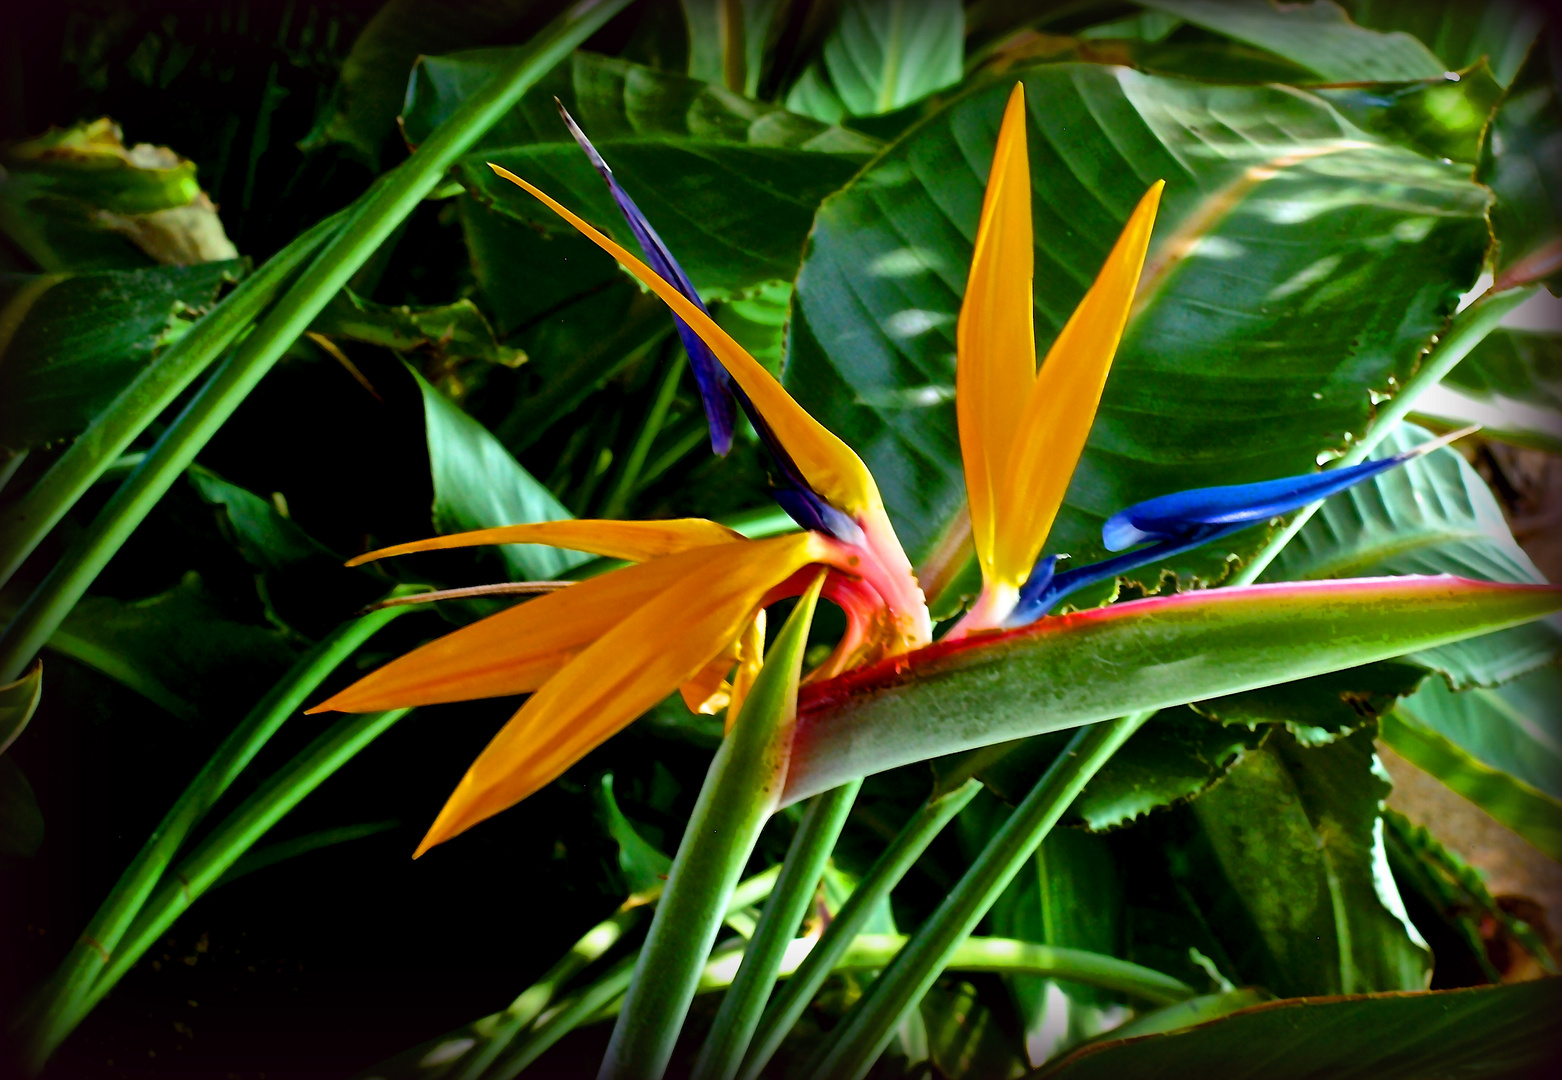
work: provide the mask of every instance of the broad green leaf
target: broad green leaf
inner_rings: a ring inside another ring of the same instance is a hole
[[[1280,1001],[1259,1005],[1183,1031],[1086,1047],[1034,1076],[1039,1080],[1114,1080],[1124,1077],[1220,1076],[1223,1080],[1311,1080],[1323,1077],[1371,1077],[1375,1080],[1420,1080],[1432,1076],[1454,1076],[1476,1080],[1538,1075],[1554,1060],[1556,1014],[1562,1006],[1562,989],[1554,979],[1503,986],[1409,994],[1364,995],[1323,1001]]]
[[[1195,703],[1194,710],[1223,724],[1254,725],[1261,723],[1281,723],[1305,745],[1321,744],[1358,729],[1363,723],[1387,714],[1402,696],[1413,693],[1428,675],[1423,667],[1399,661],[1388,661],[1338,672],[1295,682],[1269,686],[1231,696]]]
[[[186,475],[203,500],[223,511],[224,529],[245,560],[252,566],[261,571],[283,570],[311,560],[323,558],[339,563],[342,559],[311,537],[273,504],[199,466],[193,466]]]
[[[1348,0],[1346,5],[1357,24],[1379,31],[1404,31],[1415,35],[1453,71],[1463,71],[1485,57],[1499,83],[1509,85],[1545,20],[1542,8],[1525,0],[1482,0],[1478,4],[1460,0]]]
[[[1407,145],[1431,157],[1473,164],[1478,162],[1486,127],[1503,91],[1483,60],[1470,70],[1420,82],[1322,89],[1315,91],[1349,119],[1363,129]]]
[[[235,259],[239,254],[227,237],[213,205],[197,184],[195,165],[167,148],[143,144],[126,148],[118,125],[104,117],[13,144],[0,152],[0,230],[44,271],[130,270],[157,264],[182,265]]]
[[[1282,88],[1210,86],[1099,65],[1056,64],[1023,71],[1030,118],[1038,350],[1045,350],[1093,279],[1128,215],[1153,179],[1168,180],[1135,315],[1117,355],[1094,428],[1045,551],[1095,559],[1103,519],[1133,502],[1185,488],[1271,479],[1313,470],[1317,455],[1367,427],[1371,406],[1363,388],[1404,380],[1479,268],[1487,241],[1484,192],[1461,166],[1444,165],[1356,128],[1318,97]],[[954,332],[989,164],[1010,76],[957,98],[908,133],[821,207],[794,294],[785,381],[807,409],[859,451],[875,474],[897,530],[915,560],[929,553],[965,502],[953,405]],[[1224,577],[1230,552],[1245,554],[1265,542],[1257,529],[1171,563],[1183,581]]]
[[[315,319],[312,330],[329,337],[341,337],[405,352],[416,350],[426,351],[442,361],[472,358],[515,368],[527,359],[523,351],[500,344],[487,320],[470,300],[462,299],[450,304],[424,308],[382,305],[365,300],[344,288]]]
[[[237,279],[241,265],[228,261],[187,268],[155,267],[135,271],[48,275],[0,275],[0,442],[14,450],[78,433],[140,371],[158,349],[179,338],[214,300],[222,286]]]
[[[528,93],[477,143],[474,158],[498,149],[541,143],[575,143],[559,116],[555,96],[568,109],[594,143],[607,139],[662,138],[866,154],[877,148],[876,140],[767,103],[753,101],[715,84],[612,57],[579,50]],[[424,56],[414,70],[401,123],[406,140],[416,146],[472,92],[515,55],[513,49],[485,49],[438,57]]]
[[[666,878],[673,861],[643,837],[618,806],[613,793],[613,776],[609,772],[598,779],[594,794],[597,814],[605,829],[618,847],[617,863],[630,893],[637,894],[660,888]]]
[[[1182,1030],[1248,1008],[1273,1000],[1272,995],[1255,988],[1239,988],[1201,996],[1138,1015],[1101,1038],[1099,1042],[1105,1042]]]
[[[15,761],[10,756],[0,756],[0,856],[31,857],[41,847],[44,837],[44,821],[31,786]]]
[[[133,602],[89,594],[80,601],[50,639],[48,648],[93,668],[143,696],[181,719],[220,718],[241,712],[283,673],[298,654],[287,636],[273,628],[236,620],[224,612],[192,571],[172,590]]]
[[[533,477],[511,455],[487,429],[414,373],[423,399],[426,434],[434,491],[433,524],[438,533],[450,533],[522,523],[565,519],[573,516]],[[590,558],[579,553],[535,545],[503,545],[498,550],[510,575],[523,580],[553,579]]]
[[[1460,426],[1479,422],[1487,438],[1562,454],[1562,333],[1501,328],[1491,334],[1437,386],[1417,401],[1416,414],[1445,425]]]
[[[1555,858],[1562,858],[1562,710],[1562,673],[1548,665],[1500,687],[1450,691],[1441,680],[1429,679],[1420,691],[1403,702],[1383,726],[1384,740],[1406,759],[1427,771]]]
[[[1431,972],[1431,955],[1409,921],[1387,865],[1380,814],[1391,785],[1373,753],[1374,728],[1369,728],[1323,747],[1307,748],[1281,733],[1244,760],[1190,808],[1201,834],[1191,849],[1185,884],[1243,977],[1283,996],[1342,994],[1426,988]]]
[[[1383,82],[1438,78],[1446,68],[1443,63],[1412,35],[1398,31],[1384,33],[1357,26],[1334,0],[1319,0],[1281,5],[1240,0],[1142,0],[1146,6],[1269,51],[1308,68],[1326,82],[1376,81]]]
[[[1545,580],[1512,537],[1491,490],[1454,449],[1440,449],[1331,498],[1294,539],[1264,577],[1275,581],[1401,574],[1452,574],[1471,579],[1504,582],[1541,582]],[[1553,618],[1486,637],[1479,637],[1419,653],[1409,659],[1446,674],[1457,686],[1494,685],[1562,656],[1562,621]],[[1389,455],[1425,442],[1431,436],[1413,425],[1401,424],[1373,451],[1375,456]]]
[[[1400,702],[1397,711],[1402,721],[1416,724],[1449,738],[1481,762],[1528,783],[1562,804],[1562,671],[1548,665],[1500,687],[1452,691],[1440,680],[1428,680],[1417,693]]]
[[[734,293],[794,277],[818,203],[849,181],[867,159],[861,154],[825,153],[801,149],[654,137],[592,139],[617,178],[654,226],[702,293]],[[574,231],[548,208],[491,171],[485,162],[494,162],[560,198],[589,221],[635,251],[638,245],[600,176],[574,143],[493,149],[481,159],[465,158],[455,172],[471,195],[493,209],[553,231]]]
[[[1557,266],[1562,239],[1562,186],[1554,181],[1562,167],[1562,105],[1551,64],[1551,50],[1543,44],[1534,47],[1513,81],[1492,122],[1476,177],[1490,186],[1496,198],[1491,211],[1491,227],[1497,243],[1496,274],[1499,283],[1543,280],[1555,294],[1562,285]]]
[[[42,689],[42,663],[39,659],[23,677],[11,683],[0,687],[0,754],[4,753],[26,727],[40,700]]]
[[[852,117],[886,114],[958,83],[963,75],[964,14],[959,0],[845,0],[837,27],[823,45],[822,60],[823,87],[795,90],[788,103],[808,101],[810,93],[829,92]],[[810,76],[818,81],[822,70],[815,66]],[[816,104],[812,115],[822,115]]]
[[[1073,829],[1056,829],[1047,836],[1030,863],[1002,894],[988,916],[993,931],[1001,936],[1119,957],[1123,955],[1122,921],[1124,913],[1122,885],[1112,854],[1102,839]],[[1117,995],[1075,982],[1020,975],[1006,977],[1023,1028],[1026,1053],[1033,1067],[1105,1029],[1114,1018]]]
[[[805,689],[784,802],[790,803],[867,774],[930,758],[1153,709],[1160,709],[1367,664],[1540,618],[1562,608],[1562,589],[1463,582],[1447,578],[1387,579],[1207,590],[1167,599],[1142,600],[1040,621],[1025,629],[933,647]]]
[[[1215,782],[1249,750],[1259,745],[1268,734],[1267,728],[1221,726],[1187,708],[1168,709],[1142,726],[1089,782],[1070,808],[1064,824],[1083,824],[1095,831],[1119,826],[1153,810],[1197,796]],[[985,747],[933,763],[939,791],[951,790],[969,776],[980,778],[991,791],[1012,805],[1022,800],[1066,745],[1070,733],[1057,731],[1012,743]]]
[[[336,143],[377,171],[383,146],[395,131],[395,122],[408,90],[408,77],[418,59],[484,44],[504,32],[517,33],[521,38],[540,27],[556,9],[540,0],[390,0],[378,10],[358,34],[342,67],[339,81],[302,147],[313,151]]]

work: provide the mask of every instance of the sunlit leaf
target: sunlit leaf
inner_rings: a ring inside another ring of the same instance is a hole
[[[1428,680],[1417,693],[1403,701],[1384,725],[1384,738],[1398,753],[1445,783],[1554,857],[1562,857],[1562,672],[1549,665],[1499,687],[1452,691],[1439,679]]]
[[[1451,574],[1479,580],[1542,583],[1545,579],[1514,540],[1490,489],[1454,449],[1441,449],[1330,498],[1264,576],[1272,581],[1366,576],[1378,574]],[[1419,653],[1409,659],[1443,673],[1460,685],[1493,685],[1562,656],[1562,620],[1552,618],[1486,637],[1474,638]],[[1423,443],[1430,435],[1413,425],[1401,424],[1373,451],[1376,456],[1389,455]]]
[[[1189,22],[1267,50],[1309,68],[1326,82],[1414,80],[1441,77],[1445,65],[1412,35],[1400,31],[1380,32],[1356,25],[1334,0],[1318,0],[1284,5],[1228,0],[1144,0],[1145,6],[1177,16]]]
[[[1487,241],[1486,192],[1468,178],[1468,166],[1444,165],[1360,130],[1315,96],[1271,87],[1215,87],[1098,65],[1057,64],[1023,71],[1029,110],[1038,349],[1046,346],[1073,310],[1150,181],[1168,180],[1136,312],[1118,352],[1094,428],[1045,551],[1088,561],[1100,554],[1100,523],[1125,505],[1186,488],[1266,480],[1316,469],[1318,455],[1366,428],[1372,406],[1361,388],[1403,381],[1479,269]],[[924,121],[821,207],[794,294],[786,382],[806,408],[863,454],[914,560],[931,551],[964,503],[952,399],[955,322],[979,215],[985,172],[1011,78],[957,98]],[[1182,581],[1223,577],[1226,553],[1247,554],[1265,541],[1260,528],[1172,561]]]

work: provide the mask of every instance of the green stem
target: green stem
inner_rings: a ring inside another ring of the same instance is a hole
[[[218,881],[228,869],[297,804],[411,709],[398,710],[345,716],[316,739],[239,806],[214,832],[167,876],[126,933],[121,947],[89,991],[70,1021],[73,1028],[190,906]]]
[[[776,638],[732,728],[716,752],[677,853],[599,1073],[599,1080],[659,1080],[664,1074],[736,884],[766,821],[776,808],[786,770],[786,753],[796,715],[796,694],[802,658],[824,575],[820,574],[799,601]]]
[[[861,1080],[890,1040],[899,1017],[920,1000],[982,918],[1093,775],[1153,713],[1144,712],[1082,728],[980,854],[956,886],[833,1031],[804,1074],[816,1080]]]
[[[534,1031],[493,1069],[482,1075],[482,1080],[511,1080],[564,1036],[625,993],[629,987],[635,971],[637,956],[629,956],[614,965],[602,978],[579,993],[561,1002],[557,1009],[539,1023]]]
[[[1197,991],[1170,975],[1107,955],[1013,939],[993,937],[970,937],[961,942],[950,954],[945,968],[953,970],[1053,977],[1116,991],[1160,1007],[1193,999]],[[831,971],[877,971],[888,966],[911,939],[899,934],[864,934],[849,941],[832,963]],[[735,950],[707,961],[701,977],[699,993],[713,992],[731,986],[744,958],[744,950]],[[780,978],[793,979],[818,947],[806,939],[794,940],[777,972]]]
[[[1334,463],[1334,467],[1346,467],[1363,462],[1412,410],[1419,397],[1436,385],[1501,323],[1504,317],[1538,290],[1538,285],[1499,293],[1489,293],[1472,303],[1451,321],[1446,332],[1426,356],[1417,370],[1398,393],[1383,406],[1362,438]],[[1319,501],[1302,508],[1231,580],[1232,587],[1253,584],[1324,503]]]
[[[3,674],[14,667],[19,674],[134,529],[288,347],[396,227],[440,181],[446,170],[544,75],[627,4],[629,0],[581,0],[534,37],[518,58],[470,97],[398,168],[384,177],[356,204],[342,230],[329,242],[295,284],[181,414],[145,460],[51,572],[0,637],[0,684],[17,677]]]
[[[29,491],[0,517],[0,586],[4,585],[54,526],[143,430],[259,316],[309,257],[342,225],[343,215],[337,213],[306,231],[249,277],[176,342],[156,357],[90,424]]]
[[[862,781],[858,779],[813,798],[787,852],[776,888],[765,905],[738,972],[720,1008],[692,1072],[692,1080],[731,1080],[737,1073],[774,986],[789,946],[815,897],[826,864],[857,797]]]
[[[604,505],[601,516],[605,518],[617,518],[622,516],[630,499],[637,489],[636,485],[652,444],[662,429],[668,411],[676,395],[681,375],[686,362],[685,354],[679,350],[669,361],[656,395],[633,445],[625,460],[614,487]]]
[[[469,1064],[480,1059],[485,1071],[499,1054],[504,1052],[522,1029],[552,1004],[559,989],[616,943],[633,922],[660,900],[661,884],[629,898],[614,914],[585,933],[568,954],[537,982],[523,991],[506,1010],[485,1017],[379,1064],[359,1075],[362,1080],[399,1076],[420,1069],[418,1064],[432,1053],[440,1053],[457,1043],[471,1041],[473,1045],[457,1060],[464,1066],[461,1079],[474,1074]],[[741,882],[734,891],[726,913],[729,918],[741,910],[764,900],[774,887],[781,867],[774,866]],[[524,1016],[524,1023],[517,1025],[510,1022],[513,1016]]]
[[[453,1080],[480,1080],[494,1062],[510,1045],[523,1029],[532,1023],[553,1001],[560,989],[615,944],[640,918],[645,910],[643,904],[632,907],[621,906],[613,915],[590,930],[534,984],[522,992],[500,1016],[499,1022],[489,1035],[461,1060],[461,1068]],[[617,993],[628,985],[627,974]]]
[[[28,1026],[24,1058],[35,1071],[74,1026],[84,996],[117,950],[122,937],[190,833],[256,755],[326,677],[369,638],[405,608],[385,608],[344,625],[305,654],[224,740],[165,816],[121,876],[22,1022]]]
[[[983,786],[973,778],[952,792],[928,801],[911,817],[849,896],[790,980],[766,1010],[743,1063],[742,1080],[756,1080],[830,974],[842,961],[863,926],[948,823],[961,811]]]

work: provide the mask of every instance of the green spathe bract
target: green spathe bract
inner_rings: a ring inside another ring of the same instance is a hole
[[[1362,579],[1194,592],[1050,618],[1029,628],[939,646],[810,688],[803,697],[785,800],[788,804],[857,777],[938,755],[1099,721],[1141,710],[1152,710],[1347,668],[1504,628],[1562,610],[1562,591],[1546,586],[1499,585],[1439,577]]]
[[[797,685],[808,632],[824,577],[822,571],[797,605],[770,648],[765,664],[711,765],[671,871],[599,1074],[603,1080],[658,1079],[664,1074],[731,895],[765,822],[777,807],[788,766],[790,734],[796,715]]]

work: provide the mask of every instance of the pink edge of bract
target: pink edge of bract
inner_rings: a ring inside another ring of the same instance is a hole
[[[1548,584],[1495,583],[1447,575],[1408,575],[1367,578],[1276,583],[1190,591],[1167,597],[1154,597],[1043,618],[1028,625],[1005,631],[980,632],[955,641],[941,641],[817,683],[801,686],[798,699],[799,732],[806,728],[808,719],[851,697],[877,689],[887,689],[914,679],[918,669],[961,653],[1028,638],[1066,632],[1084,625],[1133,618],[1189,606],[1216,605],[1307,597],[1319,598],[1410,597],[1417,595],[1506,592],[1552,593],[1562,597],[1562,587]]]

